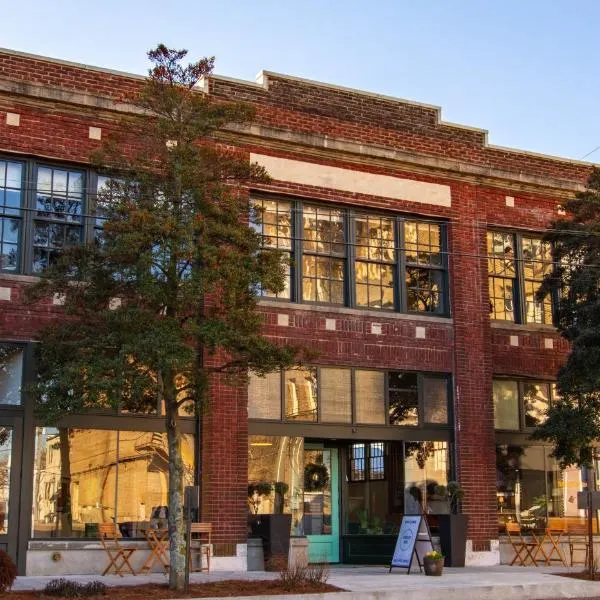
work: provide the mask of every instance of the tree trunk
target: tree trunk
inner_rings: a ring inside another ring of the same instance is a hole
[[[183,590],[185,583],[185,566],[186,554],[183,517],[183,463],[181,453],[181,434],[179,426],[179,419],[175,396],[175,389],[165,390],[165,399],[167,423],[167,435],[169,454],[168,518],[170,567],[169,576],[169,588],[175,590]],[[168,386],[173,386],[169,381]]]

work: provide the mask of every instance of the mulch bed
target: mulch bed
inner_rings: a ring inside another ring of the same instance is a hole
[[[286,590],[279,580],[230,580],[225,581],[197,584],[190,584],[188,593],[169,590],[167,585],[157,584],[151,584],[136,586],[130,586],[108,587],[105,595],[88,596],[88,600],[99,600],[109,598],[117,598],[121,600],[137,600],[187,598],[222,597],[264,595],[308,594],[313,593],[336,592],[345,591],[325,583],[306,584],[298,585],[292,590]],[[3,600],[61,600],[57,597],[45,595],[42,591],[17,591],[2,594]]]
[[[591,577],[587,571],[582,572],[560,573],[556,573],[556,574],[564,577],[582,580],[589,581],[600,581],[600,573],[596,573]]]

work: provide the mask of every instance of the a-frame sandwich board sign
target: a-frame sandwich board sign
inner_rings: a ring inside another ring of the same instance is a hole
[[[409,575],[414,556],[416,556],[420,571],[422,571],[422,559],[425,553],[433,550],[433,546],[429,527],[425,518],[423,515],[404,515],[402,521],[390,567],[389,572],[394,568],[406,568]]]

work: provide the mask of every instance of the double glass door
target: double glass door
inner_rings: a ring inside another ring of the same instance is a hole
[[[18,518],[20,483],[19,479],[20,471],[19,467],[21,446],[20,442],[21,418],[8,418],[0,416],[0,548],[8,553],[16,561],[17,548]]]

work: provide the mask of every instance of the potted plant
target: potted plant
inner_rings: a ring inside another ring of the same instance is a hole
[[[284,501],[285,495],[289,489],[289,485],[284,482],[279,481],[274,484],[274,513],[279,514],[283,514],[284,505]]]
[[[277,570],[287,567],[290,542],[291,520],[291,514],[259,514],[260,506],[264,498],[270,496],[275,486],[276,494],[278,489],[281,497],[281,510],[283,510],[283,487],[288,485],[278,481],[274,486],[266,481],[248,485],[248,499],[252,514],[248,515],[249,526],[251,537],[263,539],[263,553],[266,570]]]
[[[436,490],[437,495],[446,498],[449,508],[449,514],[440,514],[436,515],[438,519],[441,550],[445,558],[443,563],[448,567],[464,567],[465,563],[468,517],[460,513],[461,507],[461,501],[464,496],[464,491],[458,482],[452,481],[446,486],[438,486]]]
[[[435,551],[426,552],[423,558],[423,563],[425,575],[430,576],[441,576],[443,572],[444,562],[444,555],[439,552]]]

